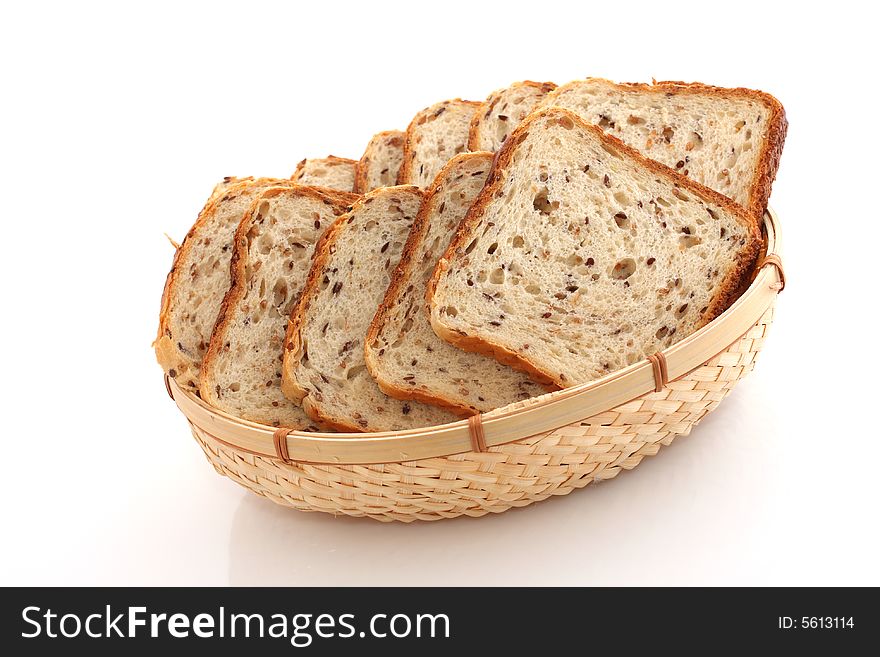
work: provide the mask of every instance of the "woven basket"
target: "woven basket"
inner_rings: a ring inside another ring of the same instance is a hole
[[[595,381],[513,404],[480,416],[437,427],[397,432],[348,434],[294,432],[248,422],[217,411],[166,378],[168,392],[189,421],[194,436],[217,471],[250,490],[277,503],[299,509],[406,522],[496,513],[567,493],[595,481],[610,479],[638,465],[645,456],[653,455],[679,435],[685,435],[728,394],[737,382],[752,370],[773,317],[774,302],[784,283],[779,251],[778,219],[771,210],[763,217],[767,249],[747,290],[725,313],[700,330],[657,355]]]

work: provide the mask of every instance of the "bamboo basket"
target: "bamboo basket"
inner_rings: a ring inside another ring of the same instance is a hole
[[[590,483],[616,477],[621,470],[630,470],[679,435],[685,435],[724,399],[737,382],[752,370],[770,325],[777,293],[785,286],[779,253],[778,219],[771,209],[764,215],[765,249],[750,286],[726,312],[698,331],[663,352],[595,381],[516,403],[467,420],[416,430],[361,434],[295,432],[252,423],[215,410],[166,377],[166,390],[189,421],[192,433],[216,471],[261,496],[296,509],[404,522],[496,513],[571,492]]]

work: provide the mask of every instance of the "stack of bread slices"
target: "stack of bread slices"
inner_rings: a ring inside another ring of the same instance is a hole
[[[223,412],[264,425],[309,431],[389,431],[441,424],[599,378],[673,345],[724,312],[749,279],[762,245],[760,223],[776,173],[787,128],[783,107],[772,96],[758,91],[673,82],[622,84],[591,78],[560,85],[523,81],[491,93],[483,103],[452,98],[419,111],[405,130],[376,133],[359,160],[331,156],[301,161],[290,178],[225,178],[217,185],[177,252],[165,285],[155,349],[160,365],[177,384]]]

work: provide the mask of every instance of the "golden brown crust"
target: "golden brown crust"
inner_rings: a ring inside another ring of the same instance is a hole
[[[381,378],[378,366],[371,345],[377,339],[390,311],[394,306],[402,288],[411,278],[417,252],[429,227],[428,217],[432,211],[449,171],[464,160],[475,159],[486,159],[491,160],[492,154],[485,152],[458,154],[444,165],[432,184],[425,192],[421,206],[413,223],[398,264],[392,273],[391,281],[369,327],[364,344],[365,364],[370,374],[385,394],[395,398],[404,400],[411,399],[441,407],[464,416],[475,414],[473,409],[444,398],[434,396],[418,390],[399,387]]]
[[[290,373],[292,369],[291,360],[298,356],[301,346],[300,332],[305,314],[309,309],[313,296],[318,292],[318,282],[330,255],[327,247],[335,242],[344,222],[348,221],[353,211],[360,206],[368,195],[366,195],[346,213],[338,217],[323,234],[316,244],[310,267],[298,301],[291,312],[285,336],[283,362],[282,392],[291,400],[301,402],[309,392],[299,385],[295,377]]]
[[[327,188],[315,186],[311,186],[329,199],[341,205],[350,206],[354,204],[362,195],[351,192],[348,192]]]
[[[324,416],[311,402],[309,397],[305,397],[302,401],[302,407],[308,417],[321,424],[326,426],[333,431],[351,433],[363,433],[364,429],[351,424],[335,421],[331,418]]]
[[[289,185],[270,188],[255,198],[249,209],[244,216],[236,231],[230,265],[231,279],[231,286],[224,296],[201,369],[199,380],[199,387],[202,398],[207,402],[213,398],[208,377],[214,363],[224,345],[225,336],[233,320],[234,312],[246,292],[247,285],[246,274],[249,245],[247,235],[250,230],[256,210],[262,201],[286,193],[312,198],[334,207],[334,212],[343,212],[350,204],[334,190],[300,185]]]
[[[538,89],[544,93],[545,95],[558,87],[554,82],[537,82],[529,80],[525,80],[520,82],[512,83],[509,87],[492,92],[485,101],[480,104],[480,108],[474,113],[469,127],[468,150],[475,152],[479,149],[479,134],[480,128],[484,120],[488,118],[492,110],[500,98],[500,93],[514,88],[526,86]]]
[[[432,327],[437,335],[454,346],[463,350],[494,358],[499,362],[526,373],[537,383],[564,389],[565,385],[558,383],[557,379],[551,374],[538,368],[518,354],[496,343],[460,333],[434,321],[432,314]]]
[[[358,194],[363,194],[369,192],[368,185],[369,168],[372,161],[371,158],[370,147],[377,138],[388,138],[390,139],[399,138],[402,144],[405,137],[405,132],[397,130],[381,131],[372,137],[356,167],[354,191]]]
[[[173,378],[179,373],[187,370],[191,365],[180,353],[170,333],[170,322],[172,311],[172,304],[180,284],[178,272],[183,270],[182,265],[187,262],[193,245],[196,241],[195,236],[213,216],[221,202],[233,197],[250,186],[271,183],[286,185],[292,184],[283,179],[249,177],[240,179],[227,177],[217,185],[178,249],[175,253],[171,268],[167,276],[162,295],[158,331],[153,345],[160,367]]]
[[[295,402],[301,402],[304,410],[309,417],[341,431],[364,432],[363,427],[350,424],[324,414],[308,400],[309,391],[299,385],[293,372],[293,362],[298,359],[301,346],[301,330],[311,303],[320,290],[320,281],[330,256],[341,233],[356,211],[371,201],[373,197],[392,188],[379,188],[364,195],[344,214],[339,217],[324,233],[316,245],[310,269],[298,301],[291,313],[284,343],[282,387],[283,394]],[[422,195],[422,191],[414,186],[403,186],[407,189]]]
[[[770,116],[768,120],[767,137],[758,158],[758,169],[749,191],[749,199],[746,208],[753,217],[756,224],[760,225],[771,192],[772,184],[776,176],[787,132],[788,124],[783,106],[774,96],[762,91],[739,87],[735,88],[718,87],[697,82],[667,81],[654,81],[650,84],[642,83],[618,83],[602,78],[586,78],[586,80],[600,82],[626,92],[695,95],[706,95],[727,99],[745,99],[759,102],[769,108]],[[570,87],[583,81],[573,81],[559,87],[555,93],[559,93]]]
[[[672,169],[646,156],[573,113],[558,106],[532,112],[518,127],[497,153],[487,181],[440,260],[428,284],[427,301],[432,310],[436,304],[434,297],[438,281],[454,259],[457,251],[470,243],[487,206],[503,184],[506,170],[511,163],[517,147],[525,138],[533,123],[556,116],[568,117],[577,126],[592,132],[610,148],[621,152],[652,172],[704,200],[722,207],[733,215],[739,223],[748,229],[751,240],[745,245],[737,267],[719,285],[719,290],[700,323],[694,328],[699,328],[721,313],[733,299],[743,280],[750,273],[762,244],[761,232],[757,223],[749,212],[727,197],[683,176]],[[431,322],[435,332],[443,339],[461,349],[491,356],[503,363],[526,372],[540,383],[551,383],[563,388],[572,383],[560,379],[558,373],[546,372],[516,353],[499,344],[479,337],[463,334],[436,321],[432,312]]]
[[[418,126],[422,124],[424,119],[430,111],[438,111],[434,108],[441,106],[445,107],[451,104],[458,104],[472,106],[475,108],[479,107],[482,103],[478,101],[468,101],[458,98],[436,103],[422,110],[416,114],[407,127],[405,134],[403,158],[397,180],[398,185],[412,184],[412,171],[415,155],[415,134]]]
[[[431,395],[422,390],[406,389],[400,388],[387,382],[376,380],[378,386],[382,392],[390,397],[405,401],[410,400],[415,401],[446,410],[463,418],[472,416],[477,413],[473,409],[450,402],[442,398]]]

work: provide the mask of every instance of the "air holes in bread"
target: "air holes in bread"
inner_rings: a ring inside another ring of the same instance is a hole
[[[684,234],[679,239],[679,246],[680,250],[687,249],[698,245],[702,243],[702,239],[696,235]]]
[[[611,275],[614,280],[624,280],[630,277],[635,272],[636,266],[635,260],[631,258],[626,258],[617,262],[613,267]]]
[[[278,279],[273,287],[273,305],[277,308],[281,308],[287,300],[288,288],[286,281],[283,279]]]
[[[533,203],[533,208],[543,215],[549,215],[551,212],[559,207],[559,202],[557,201],[550,202],[548,196],[548,190],[545,186],[534,198]]]
[[[569,130],[574,128],[574,124],[571,118],[567,116],[563,116],[558,119],[558,124],[565,129]]]
[[[702,146],[703,142],[702,136],[698,133],[692,132],[687,143],[685,147],[686,151],[690,151],[697,150]]]
[[[626,214],[622,212],[619,212],[614,215],[614,219],[617,226],[622,229],[626,229],[630,227],[630,222]]]

